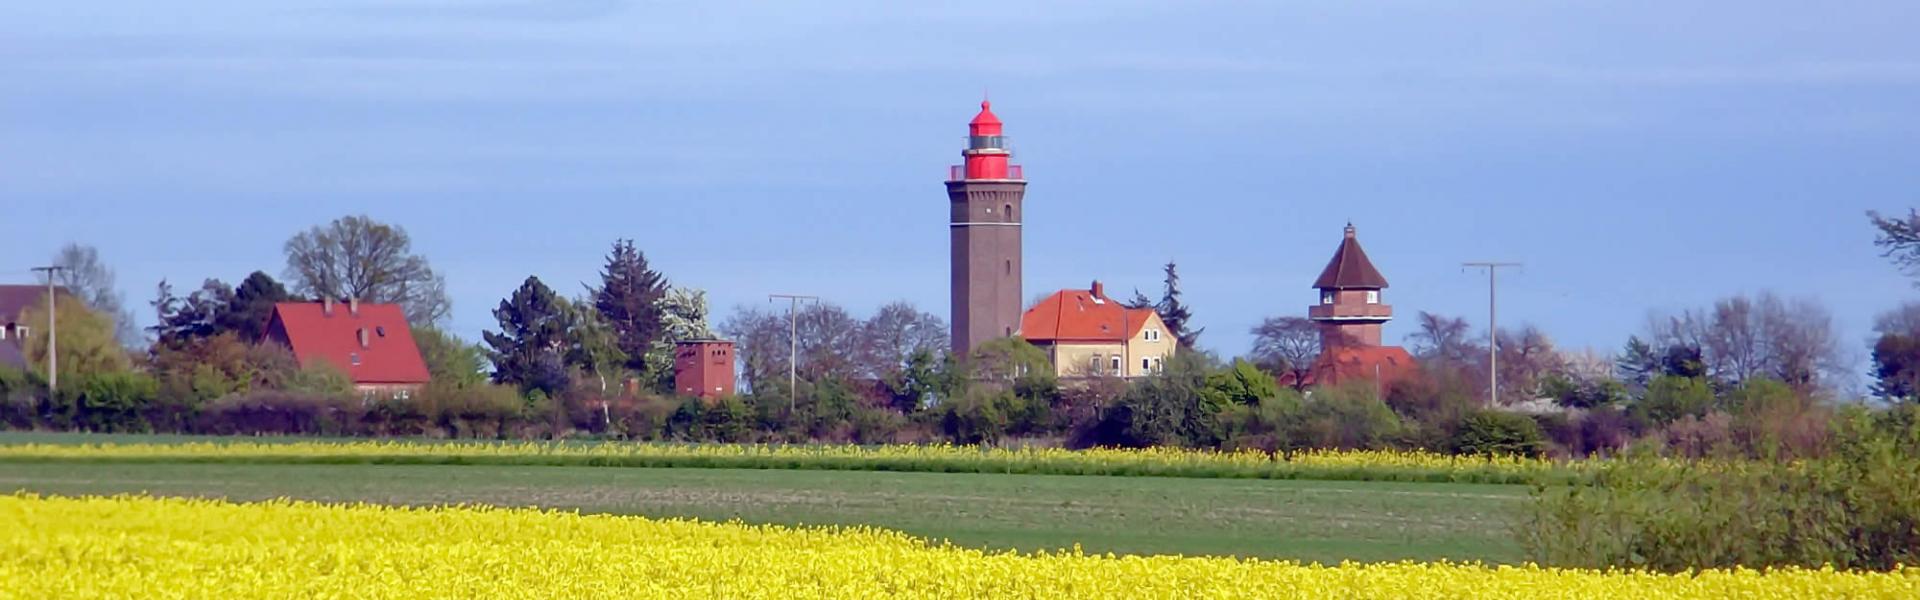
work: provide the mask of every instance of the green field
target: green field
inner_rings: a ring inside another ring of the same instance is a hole
[[[1526,495],[1523,487],[1470,484],[1392,483],[817,471],[392,465],[100,464],[0,463],[0,490],[70,495],[132,493],[256,500],[278,497],[417,505],[467,503],[576,509],[593,512],[789,524],[867,524],[977,547],[1030,550],[1080,545],[1089,552],[1260,556],[1325,562],[1444,558],[1512,563],[1521,557],[1510,535],[1509,517]]]

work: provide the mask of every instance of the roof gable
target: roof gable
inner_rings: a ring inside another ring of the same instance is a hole
[[[1321,289],[1382,289],[1388,287],[1388,283],[1371,262],[1357,240],[1354,227],[1350,223],[1346,228],[1344,238],[1330,261],[1316,281],[1313,287]]]
[[[390,304],[360,304],[357,313],[346,303],[333,303],[330,314],[322,302],[276,303],[269,329],[271,335],[287,344],[302,368],[324,362],[346,373],[356,384],[419,384],[429,382],[430,376],[400,306]]]
[[[0,325],[15,322],[29,308],[43,302],[48,294],[46,285],[15,285],[0,285]],[[64,287],[55,287],[56,293],[63,296],[68,294]]]
[[[1131,309],[1093,290],[1081,289],[1067,289],[1059,291],[1036,304],[1022,316],[1021,336],[1034,343],[1069,342],[1102,342],[1123,343],[1137,336],[1150,324],[1157,324],[1161,321],[1154,310],[1149,308]]]

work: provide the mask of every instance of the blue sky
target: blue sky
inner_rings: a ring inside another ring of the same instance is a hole
[[[676,283],[708,289],[721,313],[738,304],[764,306],[767,292],[815,293],[861,312],[899,298],[944,315],[947,295],[944,177],[984,89],[989,91],[1032,181],[1027,202],[1027,295],[1102,279],[1118,290],[1158,287],[1160,263],[1178,260],[1207,347],[1230,355],[1246,351],[1246,330],[1264,316],[1304,313],[1312,283],[1349,219],[1392,286],[1387,297],[1403,317],[1387,330],[1398,341],[1421,309],[1485,321],[1485,278],[1459,268],[1461,260],[1522,260],[1526,269],[1502,279],[1503,323],[1535,322],[1565,346],[1613,350],[1654,311],[1694,307],[1731,293],[1764,290],[1822,299],[1861,358],[1872,315],[1915,296],[1913,287],[1875,253],[1864,210],[1904,211],[1920,198],[1920,5],[1912,2],[1289,2],[924,2],[642,3],[613,0],[278,2],[12,2],[0,6],[0,277],[19,281],[69,240],[96,245],[116,269],[130,305],[142,308],[161,277],[187,288],[207,276],[236,281],[255,268],[280,275],[282,242],[297,230],[354,212],[403,225],[450,284],[456,333],[475,339],[495,302],[531,273],[570,293],[592,277],[611,239],[631,236]]]

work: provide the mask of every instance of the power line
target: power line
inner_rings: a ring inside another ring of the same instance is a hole
[[[1489,398],[1488,408],[1498,406],[1497,343],[1497,271],[1501,268],[1516,268],[1522,265],[1517,262],[1504,262],[1482,261],[1462,263],[1463,268],[1484,268],[1488,276],[1489,296]]]

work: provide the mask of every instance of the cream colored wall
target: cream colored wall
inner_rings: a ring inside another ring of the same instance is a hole
[[[1112,375],[1105,370],[1107,357],[1124,353],[1125,348],[1119,343],[1060,343],[1050,346],[1050,357],[1055,367],[1057,375],[1061,377],[1082,377],[1096,375]],[[1091,362],[1094,356],[1102,356],[1102,371],[1090,372]]]
[[[1130,359],[1125,375],[1133,377],[1151,374],[1142,370],[1141,365],[1142,359],[1160,358],[1164,361],[1174,355],[1178,345],[1177,341],[1169,332],[1159,317],[1154,314],[1135,337],[1129,340],[1127,350]],[[1150,340],[1152,333],[1158,331],[1157,340]]]

